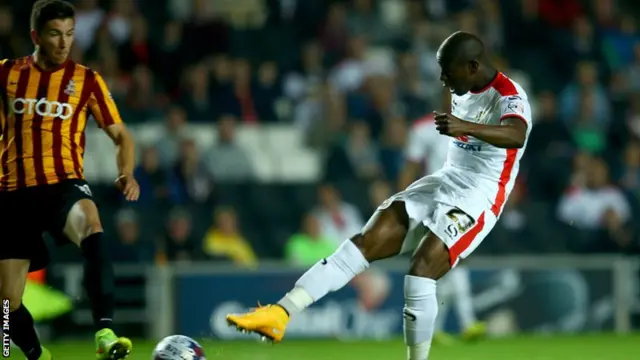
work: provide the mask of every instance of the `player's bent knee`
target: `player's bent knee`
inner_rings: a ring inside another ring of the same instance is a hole
[[[445,244],[436,235],[431,232],[429,232],[416,251],[413,255],[408,275],[417,276],[437,280],[446,274],[451,268],[449,253],[449,250]]]
[[[408,230],[409,222],[403,202],[394,202],[390,206],[375,213],[365,226],[362,232],[354,236],[350,239],[360,250],[367,261],[371,262],[387,258],[398,255],[401,251],[402,245]]]
[[[89,199],[82,199],[72,206],[67,216],[67,219],[65,224],[64,233],[69,239],[78,245],[85,239],[94,234],[103,232],[103,229],[97,208],[94,202]]]

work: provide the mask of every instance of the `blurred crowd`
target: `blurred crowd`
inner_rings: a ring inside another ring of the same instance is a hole
[[[137,207],[123,207],[109,187],[101,189],[103,217],[120,262],[224,259],[252,267],[262,258],[285,258],[297,263],[313,262],[320,254],[329,253],[342,241],[358,231],[376,206],[397,189],[396,181],[403,164],[403,146],[414,121],[442,107],[440,71],[434,55],[440,42],[456,29],[478,34],[492,53],[497,67],[521,83],[534,101],[534,127],[517,185],[498,226],[478,251],[489,254],[572,252],[640,252],[640,228],[631,220],[639,214],[640,176],[640,38],[636,22],[637,2],[616,0],[242,0],[78,0],[74,58],[103,74],[127,123],[164,122],[166,135],[160,143],[140,150],[140,166],[136,174],[142,186],[143,198]],[[303,130],[307,144],[325,154],[324,176],[315,184],[258,185],[253,177],[254,165],[234,139],[236,128],[284,122]],[[3,58],[23,55],[32,51],[27,29],[30,1],[5,0],[0,12],[0,51]],[[199,150],[194,141],[180,134],[186,123],[217,125],[219,138],[214,149]]]

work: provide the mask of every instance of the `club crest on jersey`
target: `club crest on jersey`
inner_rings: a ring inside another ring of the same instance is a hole
[[[71,96],[73,96],[75,93],[75,82],[72,80],[70,80],[67,85],[64,91],[65,94]]]
[[[523,104],[519,101],[511,101],[507,104],[507,108],[512,111],[515,112],[523,114],[524,112],[524,108]]]

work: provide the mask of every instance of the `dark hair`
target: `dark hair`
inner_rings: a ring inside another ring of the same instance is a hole
[[[61,0],[39,0],[33,5],[30,23],[32,29],[39,33],[44,27],[46,23],[52,20],[60,19],[75,18],[75,8],[69,2]]]

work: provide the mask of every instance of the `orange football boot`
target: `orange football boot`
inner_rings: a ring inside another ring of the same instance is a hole
[[[279,305],[274,305],[260,306],[247,313],[241,314],[229,314],[226,318],[230,326],[235,326],[239,331],[243,332],[256,333],[271,340],[275,343],[282,341],[289,321],[289,316],[285,310]]]

